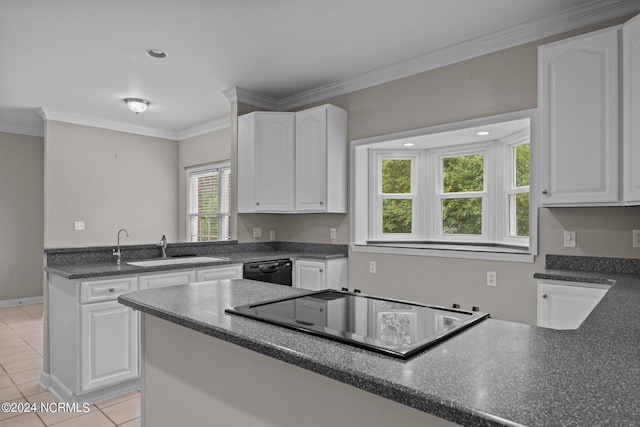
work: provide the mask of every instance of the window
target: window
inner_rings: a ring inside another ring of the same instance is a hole
[[[376,161],[377,172],[375,182],[376,190],[375,205],[376,203],[374,224],[378,234],[382,234],[386,238],[396,238],[405,239],[417,236],[417,228],[414,222],[417,196],[416,187],[415,165],[417,160],[416,156],[406,155],[395,156],[378,153]]]
[[[464,151],[463,152],[442,154],[438,155],[438,182],[436,200],[433,207],[437,209],[438,227],[438,237],[443,240],[467,240],[471,238],[486,237],[487,233],[487,188],[485,172],[486,152]]]
[[[187,169],[187,208],[189,241],[195,242],[200,241],[230,240],[230,163],[219,163],[211,165],[201,166]]]
[[[519,260],[532,260],[536,249],[535,233],[536,211],[531,208],[531,145],[530,136],[532,112],[523,112],[424,129],[357,141],[352,144],[353,202],[353,247],[355,251],[365,248],[384,248],[383,252],[395,253],[386,249],[393,248],[430,250],[429,254],[442,255],[442,251],[451,251],[446,256]],[[503,257],[486,255],[491,253],[515,255]],[[472,252],[484,254],[476,256]]]

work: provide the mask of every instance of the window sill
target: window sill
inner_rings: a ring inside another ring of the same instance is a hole
[[[434,243],[422,242],[371,242],[363,245],[352,244],[350,249],[354,252],[363,252],[402,255],[425,256],[498,261],[533,263],[535,255],[530,252],[529,248],[520,248],[512,246],[490,246]]]

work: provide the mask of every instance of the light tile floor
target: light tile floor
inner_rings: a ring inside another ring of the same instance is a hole
[[[39,383],[43,360],[43,339],[42,304],[0,309],[0,402],[35,403],[37,408],[42,403],[53,403],[57,401],[52,394],[40,387]],[[0,427],[41,427],[45,426],[66,427],[111,427],[115,426],[128,427],[140,427],[140,393],[135,391],[130,393],[92,405],[86,414],[81,411],[75,412],[43,412],[21,413],[0,411]]]

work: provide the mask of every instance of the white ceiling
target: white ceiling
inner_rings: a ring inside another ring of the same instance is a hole
[[[640,0],[625,0],[225,0],[0,0],[0,130],[31,134],[42,134],[42,120],[37,111],[42,107],[47,118],[167,137],[178,138],[228,123],[229,102],[223,91],[234,86],[264,95],[278,107],[289,108],[429,69],[463,59],[640,10]],[[136,115],[126,109],[122,98],[139,96],[152,102],[147,112]],[[148,57],[144,51],[151,48],[166,50],[169,56],[164,61]]]

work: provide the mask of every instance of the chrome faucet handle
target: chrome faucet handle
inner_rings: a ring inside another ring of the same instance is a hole
[[[113,254],[114,257],[115,255],[117,264],[120,264],[121,262],[121,251],[119,250],[113,249],[112,248]]]
[[[167,240],[165,234],[164,236],[163,234],[161,239],[157,244],[157,246],[161,247],[161,257],[163,258],[167,258],[167,252],[166,254],[167,244]]]

